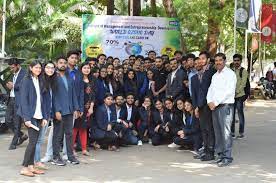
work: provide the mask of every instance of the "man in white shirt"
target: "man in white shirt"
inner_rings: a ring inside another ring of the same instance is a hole
[[[232,145],[231,126],[233,118],[233,112],[234,107],[236,82],[237,82],[236,76],[234,72],[226,66],[226,57],[224,53],[219,53],[215,55],[215,64],[217,71],[212,78],[211,84],[208,90],[207,98],[207,102],[209,107],[212,111],[213,124],[215,135],[215,151],[218,157],[215,161],[218,165],[220,167],[228,166],[233,160],[231,155],[232,149]]]

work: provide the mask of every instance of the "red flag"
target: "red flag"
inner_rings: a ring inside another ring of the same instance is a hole
[[[272,37],[273,31],[272,33],[273,28],[273,24],[272,20],[273,14],[273,5],[271,4],[263,4],[262,7],[261,27],[262,32],[261,39],[263,42],[270,43],[272,42]]]
[[[276,11],[273,11],[273,16],[272,23],[273,27],[272,25],[273,29],[272,27],[273,31],[272,30],[273,34],[272,32],[273,35],[273,43],[276,43]]]

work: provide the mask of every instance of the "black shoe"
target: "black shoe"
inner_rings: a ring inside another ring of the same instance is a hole
[[[244,136],[243,134],[239,134],[237,137],[237,139],[241,139],[245,137]]]
[[[225,159],[222,160],[222,161],[218,163],[218,167],[224,167],[229,166],[232,162],[232,161]]]
[[[61,158],[56,158],[58,159],[53,159],[53,162],[52,160],[51,164],[59,166],[65,166],[66,165],[66,161],[65,163]]]
[[[25,133],[19,140],[17,144],[17,145],[21,145],[22,143],[28,139],[28,137]]]
[[[70,158],[72,159],[68,159],[67,162],[72,164],[75,165],[80,164],[80,161],[75,158]]]
[[[201,159],[203,155],[204,156],[205,155],[198,154],[196,155],[194,155],[193,158],[196,159]]]
[[[202,156],[200,160],[203,161],[210,161],[215,159],[213,155],[207,154],[203,156]]]
[[[10,145],[9,150],[15,150],[16,148],[16,146],[14,145]]]
[[[217,164],[221,162],[222,162],[223,159],[219,158],[214,160],[209,164]]]

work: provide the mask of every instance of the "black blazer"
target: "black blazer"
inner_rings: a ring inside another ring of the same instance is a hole
[[[132,107],[131,117],[130,120],[127,120],[128,112],[126,104],[122,107],[122,112],[123,110],[122,114],[124,114],[120,117],[123,117],[120,119],[124,119],[122,120],[133,123],[135,125],[136,125],[138,120],[139,120],[139,112],[138,108],[134,105]]]
[[[106,131],[107,133],[107,128],[108,124],[111,124],[116,121],[117,117],[116,116],[116,112],[112,106],[110,108],[111,112],[110,116],[110,120],[108,120],[108,116],[107,109],[105,105],[106,104],[101,104],[103,105],[98,106],[96,111],[95,118],[95,119],[93,123],[91,129],[92,127],[92,136],[96,139],[104,138]]]
[[[20,103],[20,92],[21,94],[20,89],[21,83],[26,74],[27,73],[25,69],[21,68],[20,72],[19,72],[15,83],[14,84],[14,91],[16,106],[16,108],[18,108]],[[12,79],[13,77],[15,75],[12,75]]]
[[[77,99],[77,97],[75,89],[75,82],[67,75],[64,76],[67,78],[68,90],[66,88],[62,78],[58,75],[57,78],[57,87],[54,91],[53,89],[53,111],[56,112],[61,112],[62,116],[63,115],[73,114],[74,111],[76,111],[80,110],[79,102]]]
[[[193,106],[196,108],[197,107],[201,107],[207,104],[207,99],[206,99],[209,87],[211,83],[212,77],[216,72],[216,71],[211,65],[210,68],[204,72],[203,77],[202,75],[202,80],[200,83],[198,76],[198,74],[194,75],[191,79],[191,83],[192,99]]]
[[[172,71],[168,76],[167,81],[166,96],[171,96],[175,99],[181,97],[184,91],[183,84],[183,82],[186,78],[187,80],[187,75],[182,69],[178,69],[174,77],[172,83],[171,81]]]
[[[157,125],[165,125],[166,123],[170,123],[171,119],[170,118],[170,114],[166,111],[164,111],[163,116],[163,120],[162,120],[160,112],[158,110],[154,110],[153,113],[153,124],[156,128]]]
[[[36,106],[37,96],[34,84],[33,85],[32,77],[28,76],[26,76],[22,81],[22,83],[20,89],[20,102],[18,112],[17,110],[18,115],[22,117],[24,121],[31,121],[35,113]],[[43,119],[47,119],[48,118],[47,113],[47,106],[44,98],[42,94],[41,78],[40,80],[39,78],[40,90],[41,108]]]

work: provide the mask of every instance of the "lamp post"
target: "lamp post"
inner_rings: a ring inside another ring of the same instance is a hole
[[[6,0],[3,0],[3,7],[2,22],[2,40],[1,55],[3,57],[5,57],[5,40],[6,24]]]

